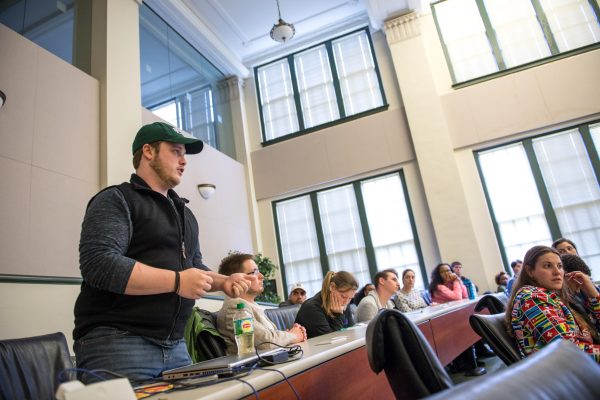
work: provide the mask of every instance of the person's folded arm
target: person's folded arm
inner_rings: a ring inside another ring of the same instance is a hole
[[[600,345],[584,342],[580,340],[570,328],[567,321],[564,317],[559,305],[544,292],[539,291],[535,291],[528,295],[523,297],[522,303],[528,302],[528,311],[523,313],[523,326],[528,328],[533,334],[536,341],[547,344],[557,340],[568,340],[593,357],[598,362],[600,362]]]

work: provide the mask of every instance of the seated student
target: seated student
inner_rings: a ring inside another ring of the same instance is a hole
[[[372,291],[375,290],[375,286],[371,283],[367,283],[367,284],[357,291],[351,303],[357,306],[361,303],[359,302]]]
[[[497,293],[505,293],[507,289],[507,285],[509,278],[508,274],[506,272],[502,271],[495,275],[495,282],[497,285]]]
[[[375,283],[375,290],[370,292],[368,295],[361,300],[356,312],[357,322],[364,322],[369,321],[376,316],[378,311],[382,309],[394,309],[394,304],[389,300],[400,287],[397,272],[393,269],[386,269],[376,273],[373,280]]]
[[[329,271],[325,277],[322,286],[322,290],[317,293],[303,303],[298,312],[295,322],[305,327],[308,339],[314,337],[339,330],[354,325],[354,320],[350,309],[348,305],[352,299],[358,287],[358,283],[351,273],[344,271],[333,272]]]
[[[512,287],[516,281],[521,270],[522,266],[522,261],[520,260],[515,260],[511,262],[511,267],[513,271],[513,275],[508,281],[505,293],[507,296],[511,296]]]
[[[217,329],[227,343],[227,354],[237,354],[237,346],[233,326],[233,316],[237,308],[237,304],[241,302],[245,304],[245,309],[252,313],[254,320],[254,345],[260,349],[268,349],[276,347],[265,342],[271,342],[283,346],[307,340],[305,328],[297,324],[287,331],[281,331],[265,316],[264,311],[254,300],[263,290],[263,282],[264,276],[260,273],[252,255],[240,253],[232,253],[221,261],[219,268],[219,273],[227,276],[237,273],[258,276],[257,280],[251,284],[247,292],[238,298],[225,298],[223,305],[217,316]]]
[[[306,299],[306,292],[304,288],[301,283],[295,283],[292,287],[286,301],[279,304],[279,307],[283,307],[295,305],[304,303]]]
[[[528,356],[554,340],[569,340],[600,363],[600,345],[597,334],[600,325],[593,326],[577,316],[567,305],[567,285],[565,285],[565,278],[569,285],[582,291],[588,298],[585,311],[597,322],[600,317],[600,294],[593,284],[589,276],[579,271],[565,274],[559,253],[555,249],[545,246],[535,246],[528,250],[525,256],[522,270],[511,295],[506,312],[507,332],[514,337],[522,354]]]
[[[462,274],[463,270],[463,266],[461,262],[459,261],[455,261],[450,264],[451,271],[457,275],[460,279],[463,285],[463,286],[468,287],[467,286],[472,280]],[[479,288],[473,283],[476,291],[479,292]]]
[[[587,295],[576,285],[571,281],[567,280],[567,284],[569,288],[568,299],[571,310],[577,312],[573,316],[584,318],[588,324],[596,325],[596,321],[590,319],[586,311],[585,304],[589,302]],[[583,260],[577,255],[565,253],[561,255],[561,260],[563,264],[563,269],[565,274],[576,272],[581,272],[591,278],[591,270]],[[600,292],[600,287],[595,284],[596,290]]]
[[[568,239],[564,238],[559,238],[554,241],[551,246],[554,249],[560,254],[569,254],[578,255],[577,247],[576,246],[574,242]]]
[[[414,288],[415,278],[415,272],[411,269],[405,269],[402,274],[402,281],[403,285],[401,289],[396,292],[396,296],[393,300],[396,308],[402,312],[408,312],[427,307],[427,304],[419,292]]]
[[[431,281],[429,287],[429,291],[432,297],[432,303],[439,304],[468,298],[466,287],[462,283],[458,275],[451,271],[450,265],[445,263],[440,263],[433,269],[431,276]]]

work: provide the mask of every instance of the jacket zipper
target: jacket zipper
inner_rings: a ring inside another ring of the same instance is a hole
[[[180,260],[179,271],[183,271],[184,260],[186,259],[185,252],[185,246],[181,224],[180,217],[173,200],[169,198],[167,200],[170,204],[171,211],[176,221],[179,233],[179,238],[181,242],[181,251]],[[166,340],[170,339],[174,331],[175,327],[181,308],[181,297],[177,294],[177,307],[176,312],[172,321],[171,328]]]

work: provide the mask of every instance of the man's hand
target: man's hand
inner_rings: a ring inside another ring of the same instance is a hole
[[[223,283],[222,287],[222,291],[227,295],[232,298],[236,298],[243,294],[247,292],[251,284],[257,281],[258,277],[253,275],[249,275],[241,273],[234,273],[233,275],[227,276]]]
[[[204,271],[196,268],[189,268],[180,272],[180,285],[178,294],[183,297],[190,299],[198,299],[204,296],[211,289],[213,281],[212,277]]]

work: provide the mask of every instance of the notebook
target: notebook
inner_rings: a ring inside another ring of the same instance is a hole
[[[201,362],[178,368],[165,371],[162,374],[163,379],[170,380],[208,376],[215,375],[232,375],[246,367],[250,366],[258,361],[258,357],[255,353],[240,355],[229,355]],[[284,349],[278,348],[258,352],[262,357],[288,351]]]

